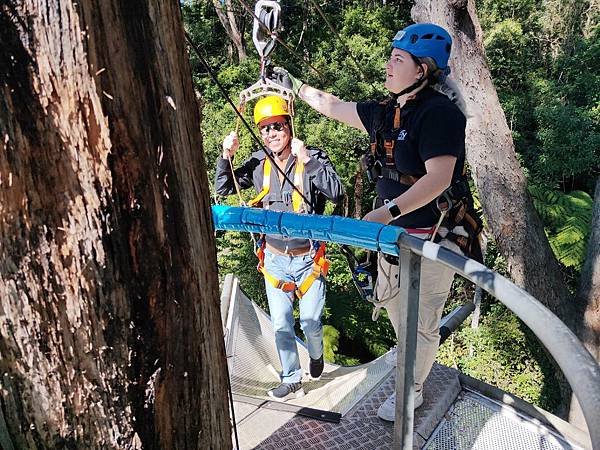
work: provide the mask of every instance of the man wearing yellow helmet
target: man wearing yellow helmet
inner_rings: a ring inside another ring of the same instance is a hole
[[[235,194],[234,176],[241,189],[254,188],[259,195],[249,203],[271,210],[323,214],[327,198],[337,204],[344,196],[341,181],[325,152],[317,148],[305,146],[302,141],[292,136],[291,118],[286,101],[278,96],[267,96],[258,101],[254,109],[254,120],[260,132],[265,148],[281,171],[285,173],[288,179],[281,176],[278,170],[273,170],[271,160],[262,149],[255,152],[232,173],[228,159],[233,158],[240,145],[236,132],[232,132],[223,140],[223,151],[217,162],[215,181],[215,191],[221,195]],[[310,374],[312,378],[319,378],[323,369],[323,334],[321,318],[325,302],[325,281],[322,275],[315,277],[314,270],[324,258],[320,249],[316,250],[309,240],[289,238],[278,235],[267,235],[264,239],[264,248],[258,248],[259,269],[264,275],[269,308],[275,334],[276,344],[282,368],[281,385],[268,391],[268,395],[278,401],[301,397],[304,393],[301,383],[302,375],[295,338],[293,308],[294,298],[299,298],[300,324],[305,336],[310,357]]]

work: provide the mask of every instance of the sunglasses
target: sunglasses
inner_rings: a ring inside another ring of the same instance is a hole
[[[263,136],[268,134],[270,130],[274,130],[278,132],[283,130],[283,129],[287,124],[288,123],[284,121],[282,122],[276,122],[266,125],[262,126],[259,128],[260,132]]]

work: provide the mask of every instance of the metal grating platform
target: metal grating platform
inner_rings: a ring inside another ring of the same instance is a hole
[[[303,398],[285,403],[271,402],[265,394],[267,389],[279,383],[279,364],[269,317],[240,291],[236,277],[228,276],[223,287],[222,312],[226,324],[225,337],[228,362],[234,395],[234,410],[239,449],[387,449],[393,446],[393,425],[377,418],[377,409],[394,390],[394,368],[389,354],[363,366],[345,367],[327,364],[321,380],[303,382],[307,395]],[[577,436],[576,442],[586,442],[570,429],[566,423],[557,428],[562,432],[557,432],[543,425],[528,408],[518,408],[529,413],[519,413],[501,396],[488,394],[495,388],[480,382],[487,390],[466,382],[456,370],[435,364],[424,385],[424,403],[415,413],[413,448],[430,450],[497,449],[535,450],[582,449],[562,436]],[[327,423],[295,414],[305,406],[319,409],[340,412],[343,416],[339,424]],[[302,365],[307,368],[308,354],[302,342],[297,341]],[[487,397],[477,392],[487,392]]]
[[[566,441],[538,422],[519,414],[505,405],[501,405],[473,392],[464,391],[440,424],[431,439],[424,448],[428,450],[486,450],[495,449],[502,450],[506,449],[523,450],[543,450],[578,449],[582,448]]]
[[[288,403],[262,402],[258,399],[237,397],[235,403],[237,426],[241,449],[342,449],[380,449],[391,448],[393,441],[393,424],[380,420],[377,416],[377,409],[394,390],[394,377],[390,376],[381,385],[376,387],[342,418],[339,424],[327,423],[295,415],[297,407]],[[413,438],[416,448],[421,448],[453,402],[460,391],[460,386],[456,371],[436,364],[425,383],[424,389],[425,395],[423,404],[415,413],[415,432]],[[247,413],[253,408],[253,412]]]

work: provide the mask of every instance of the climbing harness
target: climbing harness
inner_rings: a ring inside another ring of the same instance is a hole
[[[351,249],[345,245],[340,245],[341,254],[345,257],[350,268],[353,282],[359,294],[362,299],[371,302],[375,302],[375,294],[374,289],[377,273],[376,261],[372,261],[373,252],[368,251],[365,261],[360,262]]]
[[[255,253],[259,261],[256,269],[262,274],[267,282],[274,287],[288,293],[293,291],[299,300],[306,294],[314,282],[321,276],[325,278],[329,270],[330,262],[325,257],[326,246],[324,242],[313,242],[311,250],[313,261],[312,271],[302,282],[299,286],[295,283],[291,281],[284,281],[279,279],[267,272],[264,266],[265,249],[266,243],[264,234],[258,239]]]
[[[439,218],[435,226],[427,229],[405,229],[412,235],[422,235],[427,239],[437,243],[444,238],[456,244],[465,255],[479,262],[483,261],[480,244],[480,235],[483,229],[483,224],[473,205],[473,200],[469,189],[465,169],[459,178],[436,199],[436,209],[439,214]],[[372,183],[383,177],[405,185],[412,186],[419,180],[420,176],[400,173],[396,168],[394,157],[394,146],[401,131],[401,109],[393,97],[381,103],[386,108],[381,128],[371,130],[369,150],[360,157],[360,167],[366,172],[368,180]],[[384,254],[385,259],[392,264],[398,264],[398,258]],[[439,230],[443,227],[448,231],[444,236],[440,236]],[[386,199],[380,199],[377,206],[381,206]]]
[[[304,202],[303,198],[300,194],[303,190],[304,164],[300,161],[296,160],[296,167],[294,175],[294,189],[292,193],[292,203],[294,212],[301,213],[306,212],[307,206]],[[263,170],[263,186],[258,195],[248,202],[248,206],[253,207],[255,206],[262,207],[262,199],[269,193],[270,189],[271,169],[272,165],[270,160],[265,160]]]

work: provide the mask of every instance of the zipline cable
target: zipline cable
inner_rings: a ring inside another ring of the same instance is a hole
[[[304,194],[296,187],[292,181],[280,167],[279,167],[274,158],[267,150],[265,146],[258,138],[243,116],[233,102],[223,86],[217,78],[214,72],[200,52],[196,44],[192,40],[187,31],[184,31],[186,39],[188,43],[205,68],[207,72],[222,94],[233,109],[250,134],[253,139],[263,151],[272,164],[283,178],[286,181],[297,191],[307,206],[313,209],[313,205]],[[231,174],[236,178],[235,177],[235,173]]]
[[[358,70],[359,73],[362,80],[369,83],[374,90],[375,86],[369,81],[367,81],[366,76],[355,57],[350,50],[350,47],[345,41],[339,34],[329,21],[315,0],[309,0],[311,4],[315,7],[320,15],[326,23],[330,29],[342,44],[348,49],[347,52],[353,62]]]

